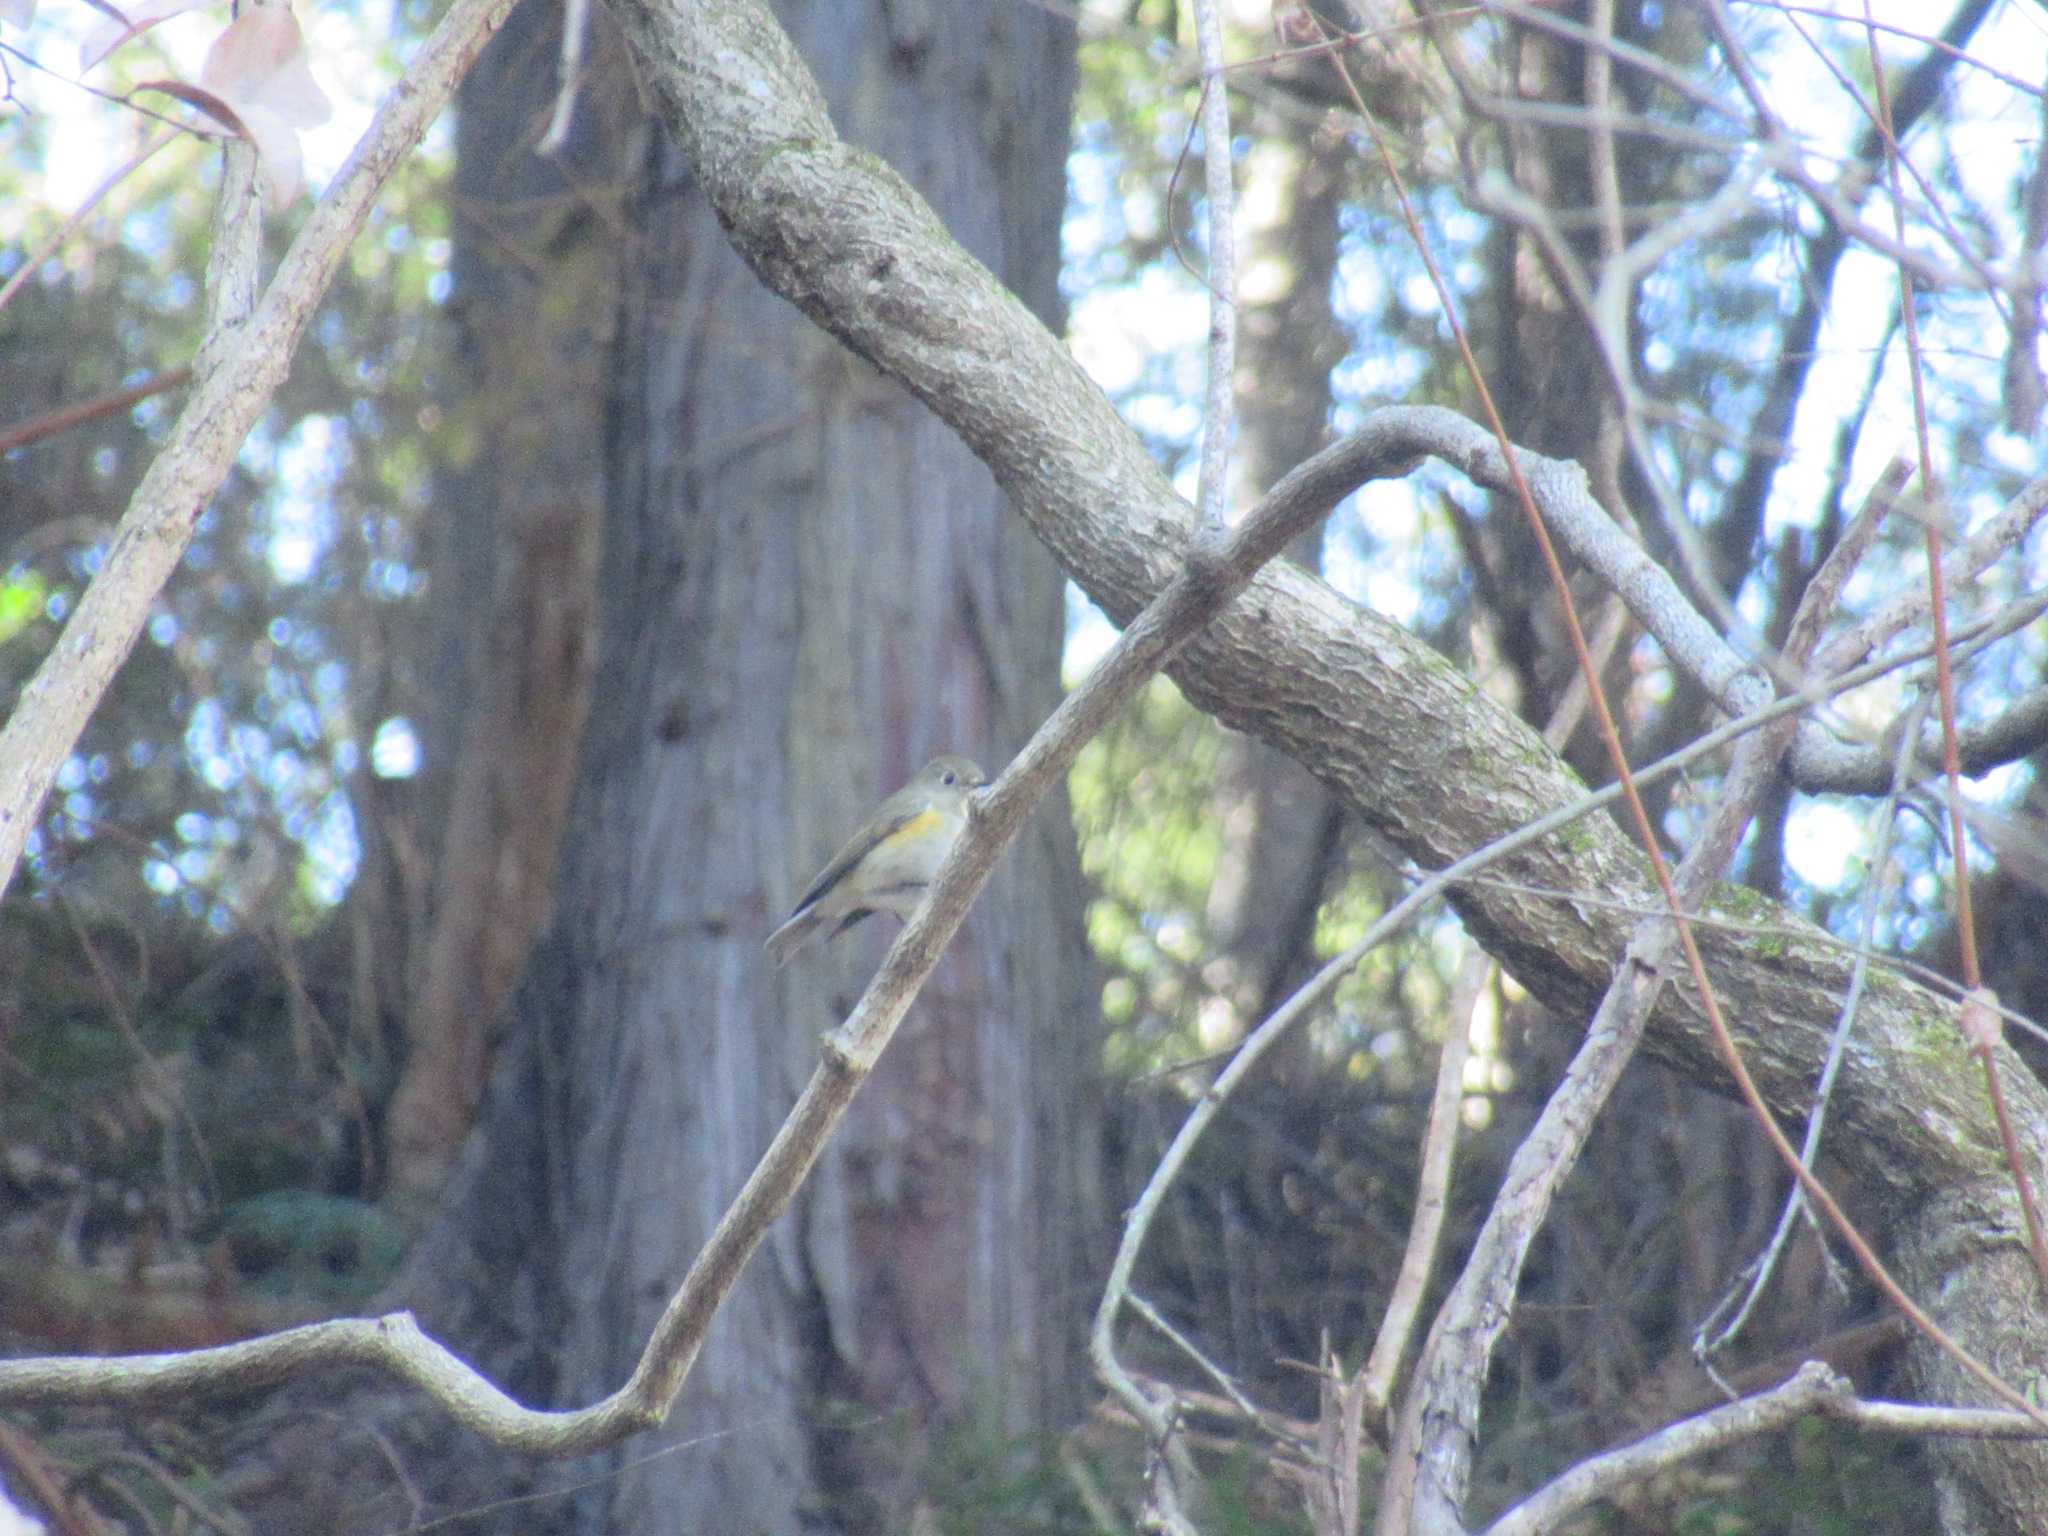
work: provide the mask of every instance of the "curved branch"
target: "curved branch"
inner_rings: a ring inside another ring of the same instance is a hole
[[[1977,1439],[2039,1440],[2044,1434],[2039,1424],[2022,1413],[1993,1410],[1949,1408],[1858,1399],[1848,1381],[1820,1363],[1810,1361],[1781,1385],[1670,1425],[1629,1444],[1581,1462],[1501,1516],[1485,1530],[1484,1536],[1533,1536],[1558,1529],[1570,1515],[1658,1471],[1817,1414],[1881,1432]]]
[[[786,1210],[1006,848],[1044,794],[1062,779],[1082,747],[1129,702],[1169,657],[1237,596],[1289,542],[1365,481],[1405,471],[1417,458],[1415,435],[1398,412],[1330,448],[1281,480],[1233,530],[1213,529],[1191,544],[1182,571],[1130,625],[1081,686],[1071,693],[976,805],[970,825],[846,1022],[826,1040],[824,1059],[666,1307],[625,1387],[590,1408],[560,1413],[522,1407],[417,1328],[409,1314],[341,1320],[187,1354],[89,1360],[37,1359],[0,1362],[0,1402],[133,1401],[274,1384],[304,1369],[349,1363],[379,1365],[424,1390],[462,1423],[495,1441],[536,1455],[567,1456],[598,1448],[662,1421],[685,1382],[714,1316],[773,1222]]]
[[[1885,746],[1836,742],[1821,732],[1798,742],[1787,762],[1788,774],[1797,787],[1809,793],[1884,794],[1893,778]],[[1964,776],[1975,777],[2030,755],[2048,741],[2048,684],[2023,693],[1996,716],[1956,732],[1960,765]],[[1930,768],[1940,763],[1941,745],[1938,729],[1924,727],[1913,760]]]
[[[1580,1462],[1486,1527],[1485,1536],[1535,1536],[1558,1529],[1570,1515],[1637,1481],[1676,1464],[1784,1426],[1851,1394],[1850,1384],[1825,1366],[1810,1361],[1784,1384],[1668,1426],[1630,1444]]]
[[[410,1312],[400,1312],[373,1319],[337,1319],[223,1346],[173,1354],[88,1358],[29,1359],[0,1362],[0,1401],[26,1403],[155,1403],[274,1386],[313,1369],[358,1364],[384,1369],[426,1391],[462,1424],[508,1446],[538,1454],[569,1456],[602,1447],[633,1431],[661,1423],[666,1411],[629,1387],[591,1407],[571,1412],[534,1411],[519,1404],[418,1328]]]
[[[756,3],[610,0],[651,95],[743,256],[770,285],[932,406],[989,465],[1019,512],[1112,618],[1134,624],[1101,673],[1127,682],[1172,653],[1171,670],[1195,705],[1292,753],[1415,863],[1434,869],[1578,799],[1584,788],[1539,738],[1420,640],[1341,598],[1309,574],[1274,563],[1243,583],[1229,553],[1196,538],[1194,516],[1063,346],[948,237],[927,205],[882,161],[840,142],[793,47]],[[1862,1145],[1865,1181],[1911,1234],[1942,1210],[1953,1246],[1928,1259],[1975,1274],[2018,1226],[1970,1060],[1945,1050],[1954,1008],[1918,985],[1886,975],[1874,979],[1837,1097],[1842,1133]],[[1523,842],[1501,863],[1502,884],[1461,886],[1454,898],[1471,931],[1534,995],[1568,1017],[1583,1017],[1606,986],[1634,925],[1624,908],[1650,895],[1641,859],[1610,823],[1595,817]],[[1787,937],[1762,946],[1741,929],[1701,926],[1699,939],[1764,1093],[1784,1115],[1799,1116],[1824,1052],[1850,962],[1819,933],[1748,895],[1723,888],[1706,900],[1708,916],[1780,922]],[[963,912],[981,872],[1076,741],[1120,695],[1107,682],[1074,694],[986,797],[922,913],[904,932],[860,1007],[833,1039],[823,1071],[857,1075]],[[1282,545],[1291,515],[1395,463],[1340,464],[1365,450],[1352,438],[1288,476],[1239,533],[1246,560]],[[1648,1049],[1697,1080],[1726,1088],[1696,997],[1674,985],[1649,1021]],[[2005,1324],[1995,1338],[1944,1290],[1937,1300],[1972,1347],[2020,1359],[2048,1355],[2048,1324],[2036,1316]],[[2013,1062],[2013,1110],[2027,1145],[2048,1146],[2048,1094]],[[1408,412],[1374,418],[1382,452],[1412,454],[1430,419]],[[717,1250],[718,1273],[750,1251],[738,1243]],[[1196,624],[1226,605],[1176,654],[1180,624]],[[1489,474],[1487,454],[1466,454],[1459,467]],[[611,1412],[644,1411],[655,1390]]]
[[[1177,578],[1194,538],[1195,517],[1061,344],[941,231],[933,213],[889,167],[838,140],[790,43],[752,5],[611,0],[657,109],[690,160],[742,257],[775,289],[924,401],[988,464],[1018,512],[1112,619],[1126,623]],[[1577,797],[1582,786],[1537,737],[1414,635],[1346,602],[1310,575],[1274,564],[1174,659],[1170,671],[1196,706],[1293,754],[1417,865],[1436,869]],[[1858,1160],[1872,1195],[1903,1215],[1899,1231],[1922,1233],[1917,1216],[1966,1189],[1974,1241],[1948,1250],[1962,1267],[1994,1258],[2019,1226],[1969,1059],[1929,1044],[1953,1037],[1953,1007],[1918,986],[1888,974],[1874,979],[1837,1094],[1838,1127],[1869,1153]],[[1501,867],[1508,885],[1464,886],[1454,899],[1470,930],[1539,998],[1568,1017],[1583,1017],[1604,989],[1633,926],[1610,905],[1574,901],[1576,890],[1624,902],[1649,896],[1642,860],[1610,824],[1594,819],[1520,847]],[[1702,924],[1700,943],[1762,1092],[1782,1115],[1798,1119],[1822,1060],[1850,963],[1833,945],[1800,940],[1805,924],[1726,887],[1708,898],[1708,915],[1782,921],[1790,938],[1768,946]],[[1694,1079],[1725,1090],[1728,1081],[1690,986],[1671,987],[1649,1022],[1647,1049]],[[1941,1318],[1978,1354],[2048,1353],[2048,1321],[2036,1318],[1997,1338],[1944,1292]],[[2048,1095],[2015,1064],[2016,1113],[2028,1145],[2048,1147]]]

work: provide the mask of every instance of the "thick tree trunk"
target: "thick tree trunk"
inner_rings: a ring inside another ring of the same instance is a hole
[[[996,765],[1057,702],[1064,590],[1054,564],[1004,510],[989,474],[923,406],[843,352],[742,268],[673,146],[649,134],[623,215],[617,340],[604,398],[608,473],[597,681],[551,920],[512,1003],[511,1035],[439,1216],[417,1246],[394,1298],[523,1400],[580,1406],[621,1384],[662,1305],[816,1061],[819,1032],[837,1021],[894,931],[885,917],[775,973],[760,946],[810,876],[881,795],[947,749]],[[881,1460],[922,1443],[901,1433],[992,1403],[1013,1432],[1051,1427],[1082,1385],[1080,1248],[1097,1213],[1091,993],[1071,827],[1050,805],[978,909],[794,1209],[727,1304],[666,1427],[597,1458],[543,1467],[487,1449],[388,1386],[363,1407],[436,1515],[466,1509],[465,1530],[679,1533],[907,1528],[908,1480]],[[1003,6],[907,21],[903,8],[873,1],[785,8],[848,130],[911,174],[988,264],[1052,319],[1074,44],[1072,26],[1033,6]],[[365,1512],[405,1512],[376,1442],[327,1431],[274,1447],[281,1477],[252,1505],[271,1527],[360,1528]]]
[[[1691,1366],[1691,1333],[1732,1275],[1752,1254],[1752,1212],[1774,1211],[1789,1181],[1776,1160],[1753,1157],[1757,1130],[1742,1106],[1697,1091],[1644,1062],[1626,1077],[1579,1178],[1591,1188],[1624,1189],[1685,1221],[1676,1264],[1634,1306],[1625,1350],[1653,1345]],[[1570,297],[1533,231],[1502,220],[1488,246],[1490,304],[1473,315],[1479,354],[1489,360],[1489,382],[1514,442],[1585,465],[1596,496],[1616,515],[1632,514],[1669,569],[1678,571],[1651,497],[1624,450],[1620,409],[1594,329]],[[1531,527],[1514,497],[1494,495],[1486,517],[1466,534],[1496,655],[1516,682],[1516,703],[1525,720],[1546,728],[1580,672]],[[1505,125],[1506,155],[1515,183],[1536,207],[1589,211],[1559,234],[1560,245],[1596,283],[1631,234],[1624,226],[1603,236],[1601,172],[1588,135],[1532,120]],[[1586,1308],[1614,1298],[1615,1264],[1641,1244],[1619,1215],[1627,1201],[1609,1198],[1605,1230],[1573,1219],[1573,1235],[1543,1267],[1543,1294],[1588,1379],[1625,1380],[1629,1362],[1606,1358],[1610,1336],[1585,1331]],[[1589,111],[1592,49],[1530,29],[1513,34],[1514,82],[1523,100]],[[1611,192],[1617,217],[1667,196],[1674,162],[1617,147]],[[1604,659],[1602,688],[1624,734],[1642,710],[1629,696],[1636,682],[1632,623]],[[1710,701],[1680,678],[1658,721],[1673,747],[1712,724]],[[1808,1337],[1830,1313],[1827,1305],[1787,1283],[1782,1308],[1758,1315],[1745,1342],[1772,1341],[1780,1319],[1790,1313]],[[1608,783],[1614,774],[1587,708],[1560,750],[1589,783]],[[1569,1058],[1568,1046],[1539,1040],[1533,1053],[1511,1044],[1526,1080],[1550,1084]],[[1575,605],[1590,643],[1613,597],[1575,571]],[[1641,35],[1640,5],[1623,0],[1610,18],[1616,37]],[[1602,109],[1625,109],[1638,86],[1621,70]],[[1656,825],[1676,779],[1642,789]],[[1545,1308],[1521,1324],[1528,1344],[1548,1337]],[[1646,334],[1625,337],[1639,379]],[[1632,762],[1659,755],[1625,734]],[[1664,1155],[1673,1143],[1685,1147],[1682,1159]]]
[[[758,1153],[889,935],[887,919],[772,975],[759,945],[814,871],[880,796],[945,749],[996,761],[1054,704],[1063,591],[1051,565],[1003,515],[991,480],[938,421],[763,291],[735,259],[672,149],[651,150],[637,227],[645,243],[627,278],[613,414],[617,456],[606,656],[557,960],[570,1011],[538,1019],[573,1074],[567,1236],[632,1233],[593,1264],[574,1262],[561,1396],[580,1403],[622,1380],[659,1305]],[[901,1529],[908,1516],[830,1402],[918,1422],[963,1407],[974,1386],[997,1389],[1012,1428],[1038,1427],[1077,1385],[1070,1312],[1086,1150],[1086,995],[1076,870],[1064,829],[1050,821],[947,962],[801,1206],[713,1333],[667,1441],[710,1440],[677,1457],[623,1451],[605,1523],[614,1530],[800,1529],[807,1520]],[[791,20],[849,131],[921,182],[998,272],[1051,309],[1072,37],[1042,14],[1007,8],[906,34],[887,6],[816,6]],[[853,1483],[865,1488],[865,1510],[840,1503]]]
[[[405,1062],[387,1117],[388,1189],[407,1213],[425,1219],[478,1108],[504,1002],[545,919],[588,707],[595,654],[603,346],[617,251],[609,214],[626,118],[636,107],[615,38],[598,28],[591,77],[580,90],[576,134],[555,158],[536,156],[559,55],[559,12],[532,4],[519,9],[482,58],[461,94],[456,137],[453,394],[444,404],[456,459],[437,480],[438,515],[428,530],[433,609],[425,658],[415,657],[424,771],[404,792],[384,796],[403,846],[415,850],[413,918],[386,965],[403,965]]]
[[[1207,911],[1227,994],[1247,1027],[1268,1014],[1315,970],[1314,921],[1326,889],[1342,868],[1343,813],[1333,797],[1293,759],[1250,736],[1231,737],[1218,773],[1216,821],[1223,847]],[[1239,397],[1239,465],[1254,494],[1261,493],[1328,441],[1332,372],[1348,348],[1332,304],[1341,200],[1335,166],[1316,155],[1315,132],[1290,121],[1297,159],[1271,220],[1245,230],[1246,265],[1281,275],[1243,313]],[[1320,570],[1323,531],[1319,526],[1295,541],[1286,554],[1308,570]],[[1283,1048],[1292,1055],[1308,1048],[1307,1030]]]
[[[1015,506],[1114,620],[1127,623],[1182,567],[1193,516],[1071,358],[960,254],[890,169],[842,145],[797,60],[754,8],[611,0],[666,123],[687,142],[739,250],[768,283],[928,400],[996,471]],[[1195,704],[1296,754],[1362,818],[1423,867],[1439,867],[1578,797],[1583,786],[1533,734],[1422,643],[1283,564],[1271,566],[1169,666]],[[1833,1141],[1897,1224],[1881,1237],[1910,1271],[1935,1237],[1917,1218],[1966,1196],[1987,1213],[1979,1246],[1943,1250],[1934,1266],[1960,1298],[2021,1230],[1974,1064],[1954,1037],[1954,1007],[1914,984],[1874,972],[1834,1096]],[[1494,865],[1502,884],[1469,886],[1454,898],[1469,929],[1539,998],[1565,1016],[1584,1015],[1609,982],[1639,912],[1656,910],[1641,856],[1605,818],[1591,817]],[[1803,1116],[1848,981],[1849,959],[1814,930],[1759,898],[1722,886],[1708,906],[1736,926],[1699,930],[1699,945],[1762,1094],[1789,1121]],[[1647,1049],[1689,1077],[1719,1087],[1726,1081],[1691,986],[1676,982],[1651,1021]],[[1967,1310],[1943,1320],[1983,1355],[2013,1360],[2048,1347],[2048,1320],[2036,1311],[2009,1320]],[[2023,1146],[2048,1145],[2048,1098],[2008,1052],[1998,1054]],[[1969,1458],[1935,1453],[1985,1530],[2019,1530]],[[2018,1447],[2005,1450],[2011,1486],[2034,1489],[2033,1508],[2048,1504],[2048,1455]]]

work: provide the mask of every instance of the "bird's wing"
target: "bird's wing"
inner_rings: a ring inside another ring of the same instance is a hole
[[[793,912],[800,913],[820,899],[856,865],[878,846],[925,812],[923,807],[896,808],[885,805],[883,815],[848,841],[825,867],[797,903]]]

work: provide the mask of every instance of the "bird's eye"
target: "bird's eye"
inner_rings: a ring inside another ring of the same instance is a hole
[[[947,786],[955,786],[958,782],[958,776],[953,770],[945,770],[942,775],[942,782]]]

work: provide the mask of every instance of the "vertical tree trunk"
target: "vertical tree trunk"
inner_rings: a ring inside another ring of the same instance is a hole
[[[428,1323],[523,1397],[580,1405],[620,1384],[664,1300],[759,1153],[894,929],[886,917],[774,973],[760,945],[809,877],[880,796],[941,750],[996,764],[1056,702],[1064,588],[1050,560],[1003,510],[988,474],[925,409],[848,357],[741,268],[674,150],[650,137],[623,228],[617,350],[606,377],[607,506],[597,682],[550,926],[514,999],[513,1036],[439,1218],[417,1248],[400,1289]],[[1093,1012],[1070,827],[1054,804],[997,878],[807,1189],[730,1300],[667,1427],[591,1463],[535,1471],[408,1411],[405,1440],[434,1513],[553,1487],[577,1491],[476,1516],[465,1529],[714,1532],[906,1528],[909,1494],[872,1449],[969,1407],[980,1387],[1014,1431],[1050,1425],[1080,1387],[1078,1253],[1094,1216]],[[870,0],[783,8],[845,131],[910,176],[964,242],[1044,313],[1054,310],[1073,48],[1072,25],[1030,5],[935,11]]]
[[[405,1061],[387,1118],[388,1190],[408,1215],[427,1215],[477,1111],[503,1005],[546,914],[590,697],[596,638],[602,378],[617,230],[610,224],[625,117],[635,104],[620,57],[605,58],[601,34],[568,146],[548,160],[533,151],[546,124],[560,46],[559,12],[532,4],[516,11],[461,93],[456,140],[452,395],[444,404],[454,461],[437,478],[438,514],[427,531],[433,596],[425,656],[414,660],[425,771],[402,792],[384,796],[401,845],[414,851],[412,920],[383,962],[403,973]]]
[[[741,1180],[889,935],[865,931],[772,977],[758,946],[812,873],[877,798],[942,749],[990,758],[1012,749],[1055,699],[1063,588],[1049,561],[1003,513],[988,475],[925,409],[850,360],[741,268],[670,150],[654,147],[647,163],[643,255],[627,276],[613,415],[617,461],[607,656],[576,864],[567,875],[566,967],[589,978],[573,1016],[546,1021],[578,1075],[590,1175],[570,1180],[577,1231],[632,1231],[634,1240],[587,1268],[569,1322],[567,1398],[581,1401],[621,1380],[660,1300]],[[752,1426],[680,1457],[624,1460],[607,1523],[612,1529],[797,1529],[807,1518],[901,1529],[907,1514],[863,1464],[867,1514],[839,1502],[857,1446],[829,1429],[828,1397],[917,1422],[963,1407],[973,1386],[999,1387],[1014,1429],[1040,1424],[1076,1383],[1070,1319],[1085,1150],[1085,992],[1076,872],[1065,830],[1049,821],[943,967],[841,1141],[709,1343],[674,1431],[680,1439]],[[1053,305],[1072,37],[1048,16],[1009,7],[919,30],[889,5],[833,5],[788,16],[847,133],[910,175],[968,245],[1045,310]]]
[[[1334,797],[1294,760],[1252,737],[1231,737],[1220,764],[1216,795],[1222,853],[1207,912],[1233,1004],[1247,1028],[1266,1016],[1315,970],[1314,921],[1327,886],[1340,873],[1343,819]],[[1328,441],[1332,373],[1347,345],[1332,304],[1341,196],[1331,161],[1317,157],[1313,131],[1289,122],[1273,130],[1294,132],[1298,158],[1271,219],[1244,230],[1247,264],[1268,271],[1270,291],[1244,309],[1239,410],[1242,477],[1260,494]],[[1321,526],[1297,539],[1287,554],[1310,570],[1321,570]],[[1291,1074],[1310,1037],[1299,1030],[1283,1046],[1278,1071]]]

